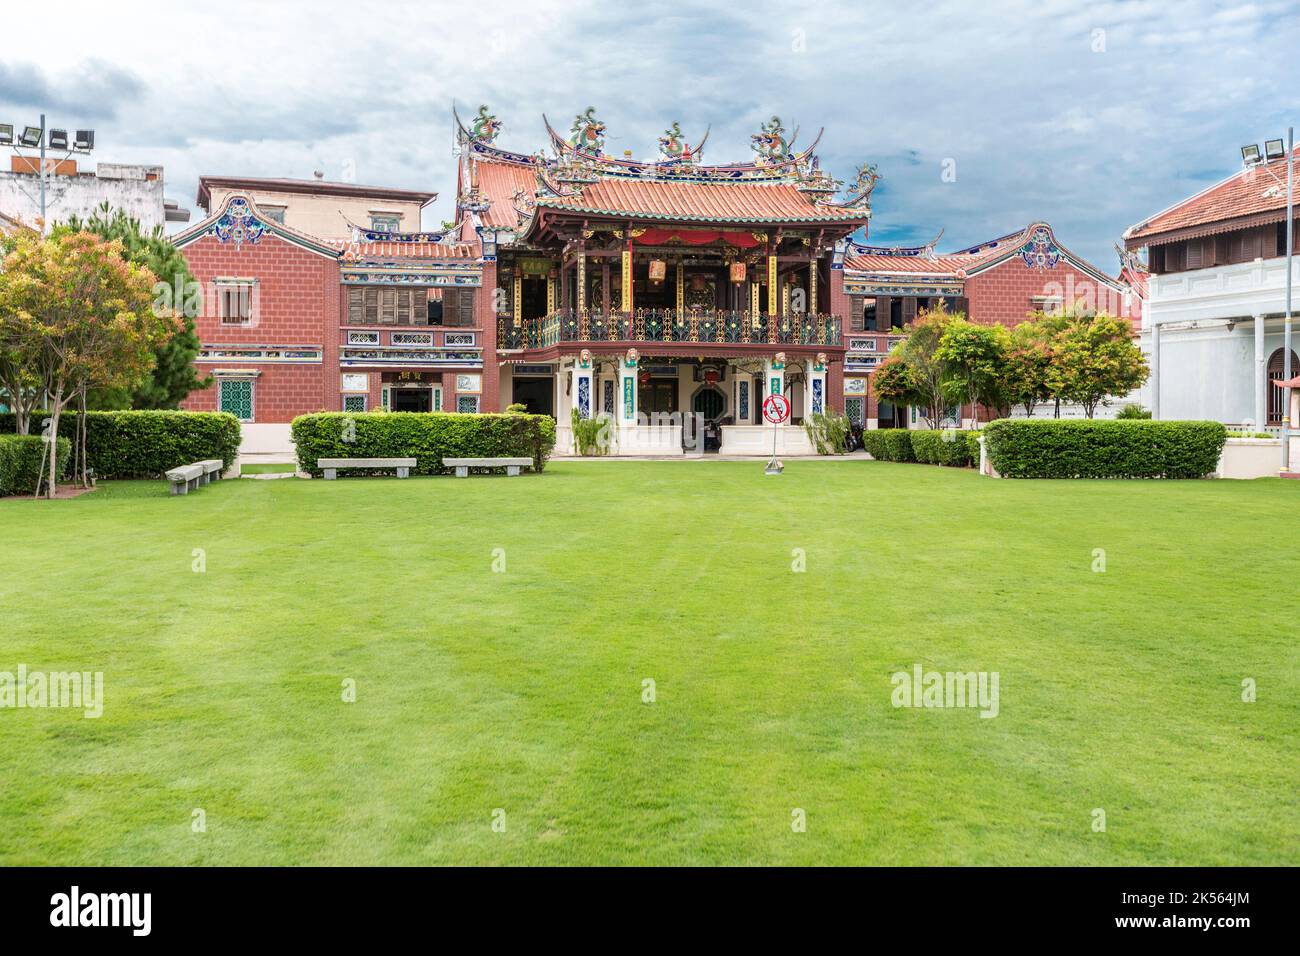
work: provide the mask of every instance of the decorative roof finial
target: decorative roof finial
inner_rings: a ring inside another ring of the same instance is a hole
[[[491,144],[497,137],[502,127],[502,123],[493,115],[489,113],[487,105],[481,105],[470,131],[474,138],[486,144]]]
[[[585,112],[577,115],[571,129],[571,135],[568,141],[569,145],[578,151],[597,158],[603,154],[605,124],[594,117],[594,107],[588,107]]]
[[[757,155],[759,164],[772,164],[781,162],[788,158],[789,148],[785,136],[785,130],[779,117],[774,115],[767,123],[761,124],[759,133],[751,136],[751,148]]]

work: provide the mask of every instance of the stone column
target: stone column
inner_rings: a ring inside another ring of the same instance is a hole
[[[584,348],[575,363],[574,376],[573,407],[577,408],[581,418],[588,419],[594,417],[598,409],[595,380],[590,352]]]
[[[1268,392],[1267,375],[1267,361],[1265,347],[1264,315],[1254,315],[1254,346],[1255,362],[1254,429],[1262,429],[1265,424],[1267,416],[1267,406],[1266,401]]]
[[[825,413],[827,401],[827,358],[825,353],[819,353],[815,360],[811,360],[806,363],[807,375],[807,389],[805,397],[805,415],[810,417],[814,413]]]

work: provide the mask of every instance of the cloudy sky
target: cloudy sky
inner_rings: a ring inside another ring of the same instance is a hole
[[[693,142],[711,124],[707,162],[750,158],[748,135],[775,113],[805,141],[823,125],[822,166],[843,179],[863,160],[877,163],[883,179],[875,195],[872,242],[919,243],[945,228],[941,251],[992,238],[1039,218],[1049,220],[1065,244],[1113,272],[1113,244],[1124,228],[1238,168],[1240,147],[1300,125],[1300,5],[1285,0],[1085,3],[1060,0],[958,2],[664,3],[591,2],[359,3],[220,2],[135,3],[13,4],[3,14],[6,53],[0,63],[0,121],[24,125],[45,109],[53,126],[94,127],[99,161],[162,163],[171,196],[192,207],[200,173],[342,179],[439,191],[425,226],[451,216],[454,189],[451,104],[468,117],[483,102],[506,124],[499,145],[527,152],[544,145],[543,112],[562,130],[589,104],[608,126],[607,151],[651,157],[663,128],[676,119]]]

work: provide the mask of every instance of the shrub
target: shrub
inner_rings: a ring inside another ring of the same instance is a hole
[[[993,467],[1006,478],[1200,478],[1215,472],[1227,433],[1222,423],[1202,421],[1106,420],[1045,421],[1003,419],[989,423],[983,431]]]
[[[240,442],[239,421],[229,413],[152,410],[87,411],[87,464],[99,479],[155,478],[174,467],[199,461],[220,458],[228,468],[237,459]],[[65,410],[60,417],[59,434],[71,436],[76,434],[78,412]],[[0,418],[0,432],[13,433],[15,425],[13,414],[2,414]],[[38,433],[47,413],[33,413],[31,430]]]
[[[0,495],[32,495],[37,493],[37,482],[45,467],[41,488],[45,488],[48,481],[48,471],[45,463],[48,457],[48,446],[41,436],[4,434],[0,438]],[[71,441],[61,436],[57,441],[56,464],[58,480],[64,476],[71,453]]]
[[[877,460],[905,462],[916,460],[912,447],[909,429],[877,429],[863,431],[863,448]]]
[[[297,417],[291,426],[300,468],[318,477],[321,473],[316,463],[321,458],[416,457],[415,474],[442,474],[451,470],[442,466],[444,457],[532,457],[535,470],[541,472],[554,447],[556,437],[555,420],[547,415],[430,413],[389,412],[385,413],[318,413]]]
[[[980,458],[980,450],[979,439],[982,433],[980,430],[969,430],[962,433],[965,439],[971,467],[979,468]]]
[[[850,425],[848,417],[831,413],[812,413],[804,423],[805,430],[817,454],[822,455],[843,455],[849,450],[850,438]]]
[[[618,432],[613,419],[609,414],[603,413],[591,418],[583,418],[577,408],[572,408],[571,413],[571,426],[575,453],[585,457],[598,457],[607,455],[617,441]]]
[[[918,430],[910,432],[911,444],[916,461],[923,463],[959,467],[970,467],[972,460],[968,438],[969,432],[948,429],[946,430]],[[976,445],[976,461],[978,452]]]
[[[1130,403],[1123,406],[1116,414],[1115,418],[1118,420],[1148,420],[1152,418],[1152,412],[1137,404]]]

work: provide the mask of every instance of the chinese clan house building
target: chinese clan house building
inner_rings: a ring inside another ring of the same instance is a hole
[[[868,224],[875,170],[865,165],[847,190],[821,170],[815,151],[821,133],[803,148],[774,116],[752,138],[752,160],[711,166],[702,162],[707,133],[691,144],[676,123],[661,136],[657,160],[644,162],[604,152],[605,127],[588,108],[563,135],[542,117],[550,149],[536,154],[513,153],[494,145],[502,125],[483,107],[468,127],[458,118],[458,240],[481,246],[484,288],[495,288],[492,318],[496,368],[485,368],[484,393],[502,408],[514,402],[557,418],[560,451],[571,451],[571,417],[612,416],[615,454],[680,454],[702,421],[704,450],[731,453],[810,452],[802,421],[811,413],[843,408],[845,296],[834,254],[836,244]],[[791,422],[764,426],[761,410],[765,397],[778,392],[790,399]]]

